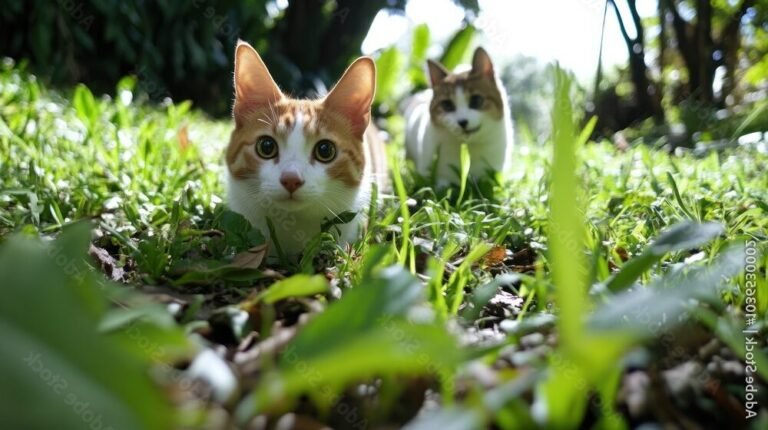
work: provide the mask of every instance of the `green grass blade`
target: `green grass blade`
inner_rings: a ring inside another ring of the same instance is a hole
[[[400,264],[405,265],[409,260],[409,250],[411,249],[410,228],[410,212],[407,203],[408,197],[401,174],[399,162],[397,158],[393,157],[392,173],[395,186],[395,190],[399,200],[400,215],[402,218],[401,233],[402,231],[401,244],[399,251],[399,260]]]
[[[586,296],[588,271],[584,251],[585,229],[583,215],[583,206],[578,198],[580,179],[577,174],[578,156],[578,144],[570,99],[572,84],[571,78],[561,68],[555,67],[555,100],[552,113],[553,137],[553,158],[551,170],[552,174],[550,193],[550,222],[548,234],[553,278],[556,289],[556,299],[560,312],[559,327],[563,344],[574,348],[582,336],[583,316],[587,306]]]
[[[469,151],[466,143],[462,143],[460,150],[460,190],[459,195],[457,201],[457,205],[460,205],[463,199],[466,189],[470,167],[471,162],[470,157]]]
[[[691,212],[687,207],[687,206],[683,200],[680,193],[676,182],[671,172],[667,172],[667,178],[669,183],[672,188],[674,196],[680,208],[687,217],[692,220],[696,218],[694,216]]]

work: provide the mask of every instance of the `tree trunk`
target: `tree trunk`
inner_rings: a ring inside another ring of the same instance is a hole
[[[660,99],[663,98],[664,92],[664,70],[666,62],[667,42],[667,13],[664,1],[658,1],[657,12],[660,27],[658,40],[659,46],[659,53],[657,62],[660,78],[657,84]]]
[[[741,19],[750,7],[754,6],[755,0],[743,0],[722,29],[719,40],[715,39],[713,28],[713,6],[709,0],[695,0],[696,14],[695,25],[687,21],[680,15],[674,0],[665,0],[667,7],[673,18],[673,27],[679,51],[688,72],[688,92],[691,97],[704,104],[712,106],[716,104],[713,88],[715,73],[718,66],[724,65],[726,69],[726,78],[722,88],[721,102],[735,89],[735,73],[738,66],[738,53],[741,41],[740,26]]]
[[[322,38],[318,40],[320,57],[324,63],[330,66],[330,72],[337,75],[344,71],[352,57],[359,55],[361,46],[377,13],[388,5],[388,0],[337,0],[337,7],[331,16],[331,20]]]
[[[755,0],[744,0],[734,14],[729,20],[723,29],[720,40],[720,49],[723,54],[723,63],[726,73],[722,91],[722,103],[727,104],[736,105],[740,103],[740,95],[737,90],[736,81],[736,71],[738,68],[738,58],[741,47],[741,20],[749,8],[754,6]],[[731,100],[727,100],[728,96],[732,96]]]
[[[322,89],[317,84],[321,81],[329,83],[338,78],[348,65],[351,58],[359,54],[362,43],[377,13],[386,7],[399,8],[405,7],[403,2],[390,3],[386,0],[361,1],[357,0],[336,0],[334,9],[328,10],[332,2],[325,0],[298,0],[289,2],[285,15],[276,30],[280,46],[275,55],[278,59],[274,72],[279,75],[284,75],[296,88],[297,95],[312,95]]]
[[[628,50],[630,73],[634,88],[637,111],[635,116],[638,120],[652,116],[657,124],[661,124],[665,121],[664,114],[660,101],[660,95],[656,87],[651,81],[648,68],[645,62],[644,28],[636,6],[636,0],[627,0],[636,34],[635,39],[629,36],[624,20],[614,0],[608,0],[615,12],[621,32]]]
[[[691,44],[689,32],[692,32],[692,28],[688,22],[680,15],[674,0],[666,0],[666,5],[673,18],[672,23],[672,27],[674,31],[677,44],[677,50],[682,58],[688,73],[688,78],[687,95],[690,96],[693,88],[692,83],[701,81],[699,75],[700,70],[698,66],[698,57],[694,55],[694,50]]]
[[[714,99],[713,90],[714,76],[716,67],[714,63],[714,46],[712,38],[712,6],[709,0],[697,0],[696,5],[696,24],[695,28],[696,42],[696,48],[692,55],[696,57],[696,64],[698,81],[691,82],[693,93],[699,95],[698,100],[707,105],[714,105]]]
[[[321,37],[324,25],[322,9],[323,1],[311,0],[313,1],[295,1],[289,2],[281,27],[282,54],[302,70],[307,71],[316,71],[319,54],[317,43]]]

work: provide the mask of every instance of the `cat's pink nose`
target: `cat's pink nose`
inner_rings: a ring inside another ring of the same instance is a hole
[[[298,172],[287,171],[282,173],[280,178],[280,182],[287,191],[292,194],[294,192],[304,184],[304,180],[303,179]]]

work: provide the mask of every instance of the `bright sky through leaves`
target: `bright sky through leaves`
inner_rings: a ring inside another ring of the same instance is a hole
[[[540,0],[534,1],[512,0],[480,0],[481,12],[475,23],[484,33],[480,43],[487,47],[496,58],[503,60],[521,54],[538,58],[544,62],[558,60],[564,68],[573,70],[581,80],[590,78],[596,70],[604,2],[600,0]],[[405,16],[381,11],[372,25],[371,31],[363,44],[363,51],[367,54],[395,43],[406,41],[413,26],[427,22],[435,41],[443,41],[452,35],[461,24],[465,12],[451,0],[409,0]],[[626,62],[627,54],[613,11],[609,9],[603,58],[606,64],[622,64]],[[652,16],[655,12],[656,2],[651,0],[638,0],[638,9],[642,16]],[[438,51],[430,54],[438,55]]]

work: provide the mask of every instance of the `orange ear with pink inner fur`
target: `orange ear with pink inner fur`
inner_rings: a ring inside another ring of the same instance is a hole
[[[235,55],[235,71],[234,75],[235,99],[234,114],[236,121],[243,112],[256,110],[266,105],[274,103],[283,98],[283,94],[272,78],[266,66],[254,48],[249,44],[241,40],[237,43]]]
[[[361,57],[351,64],[338,82],[323,101],[324,106],[341,114],[348,119],[351,127],[352,133],[362,139],[370,120],[370,109],[374,98],[376,81],[376,71],[374,61],[368,57]]]

